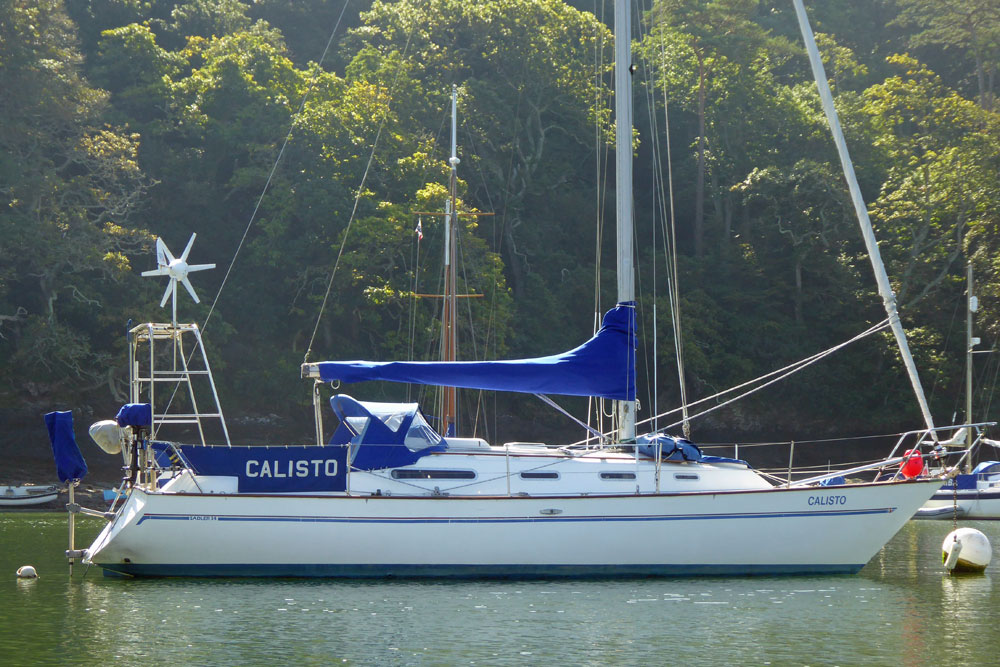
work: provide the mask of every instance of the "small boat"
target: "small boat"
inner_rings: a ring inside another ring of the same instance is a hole
[[[21,485],[23,486],[6,486],[0,487],[0,507],[16,507],[36,505],[52,502],[58,498],[60,487],[55,485],[49,486]]]
[[[1000,461],[985,461],[980,463],[969,473],[959,474],[941,487],[915,514],[915,519],[1000,519]]]

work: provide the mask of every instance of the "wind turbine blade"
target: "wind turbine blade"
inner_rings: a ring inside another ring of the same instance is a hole
[[[213,269],[217,266],[213,263],[211,264],[188,265],[188,272],[205,270],[209,269]]]
[[[145,271],[140,274],[143,276],[164,276],[169,275],[169,270],[167,266],[162,266],[156,269]]]
[[[196,233],[192,233],[188,243],[183,252],[180,258],[181,260],[186,262],[189,253],[191,249],[197,235]]]
[[[174,258],[165,244],[162,239],[158,237],[156,241],[157,262],[158,266],[165,266],[175,259]]]
[[[193,299],[195,303],[201,303],[192,285],[186,276],[180,280]]]
[[[175,288],[176,282],[175,280],[170,280],[162,298],[160,305],[161,308],[164,307],[170,296],[172,292]]]

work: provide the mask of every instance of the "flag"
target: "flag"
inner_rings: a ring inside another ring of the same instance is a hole
[[[423,239],[422,225],[422,221],[418,218],[418,223],[415,229],[415,232],[417,236],[418,241]]]

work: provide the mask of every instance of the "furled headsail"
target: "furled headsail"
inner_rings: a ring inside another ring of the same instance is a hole
[[[404,362],[330,361],[303,364],[302,376],[349,383],[374,380],[497,391],[600,397],[618,400],[636,400],[635,375],[636,331],[634,302],[624,302],[607,312],[596,335],[578,347],[558,355],[518,360],[433,362],[409,361]]]

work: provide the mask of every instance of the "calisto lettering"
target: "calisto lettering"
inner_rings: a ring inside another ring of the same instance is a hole
[[[821,506],[842,505],[846,505],[846,496],[842,495],[832,495],[828,496],[810,496],[807,503],[811,506]]]
[[[253,478],[291,478],[318,477],[322,476],[329,477],[336,477],[338,473],[338,461],[334,459],[313,459],[309,460],[289,460],[284,462],[276,460],[248,460],[245,467],[245,476]]]

